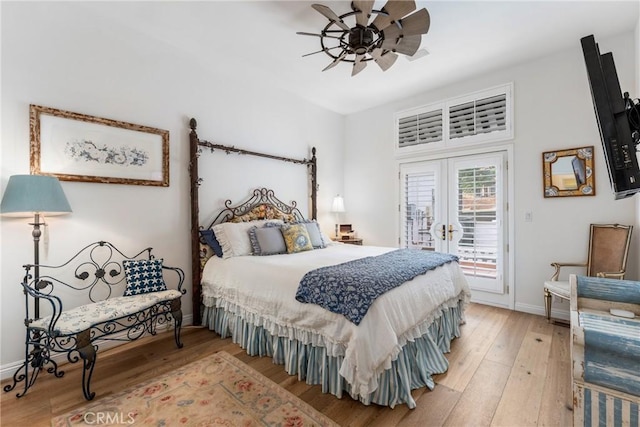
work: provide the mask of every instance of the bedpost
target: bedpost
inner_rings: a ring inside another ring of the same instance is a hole
[[[311,219],[317,220],[317,169],[316,148],[312,146],[312,157],[309,165],[311,169],[310,176],[311,174]]]
[[[199,246],[199,210],[198,189],[200,181],[198,174],[198,160],[199,140],[196,131],[197,123],[195,119],[191,117],[189,125],[191,130],[189,135],[190,141],[190,159],[189,163],[190,179],[191,219],[191,249],[192,267],[191,271],[192,275],[192,295],[193,325],[201,325],[201,315],[200,311],[201,303],[201,293],[200,286],[201,278]]]

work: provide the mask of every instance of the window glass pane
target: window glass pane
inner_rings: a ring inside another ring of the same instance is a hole
[[[405,208],[406,216],[404,219],[404,237],[405,247],[410,248],[422,248],[431,250],[435,250],[435,243],[429,231],[434,221],[435,195],[435,189],[436,181],[434,172],[425,172],[423,173],[406,174],[405,179]]]
[[[492,278],[496,277],[496,266],[498,246],[498,234],[496,210],[496,166],[481,167],[460,169],[457,171],[458,187],[458,219],[463,228],[463,235],[458,244],[458,253],[463,271],[468,275]]]

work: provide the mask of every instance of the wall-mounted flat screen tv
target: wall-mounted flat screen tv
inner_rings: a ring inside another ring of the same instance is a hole
[[[637,147],[640,140],[640,104],[629,97],[628,93],[622,94],[612,53],[601,54],[593,35],[581,39],[582,46],[591,92],[593,104],[612,188],[616,200],[631,196],[640,191],[640,170],[638,162]]]

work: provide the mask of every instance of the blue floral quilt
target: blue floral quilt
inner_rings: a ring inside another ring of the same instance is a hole
[[[376,298],[407,281],[449,262],[458,261],[458,257],[450,254],[412,249],[399,249],[381,255],[362,258],[337,265],[324,267],[313,270],[305,274],[301,281],[296,294],[296,298],[299,302],[316,304],[330,311],[343,315],[357,326],[361,321]]]

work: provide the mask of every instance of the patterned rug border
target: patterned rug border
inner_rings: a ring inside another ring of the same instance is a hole
[[[64,426],[93,425],[130,425],[135,426],[138,422],[129,418],[122,412],[117,412],[118,407],[111,402],[117,403],[121,400],[126,401],[127,397],[151,385],[163,384],[173,378],[201,366],[207,366],[209,359],[219,358],[254,379],[272,393],[277,396],[285,395],[295,407],[314,421],[311,424],[297,421],[290,424],[276,424],[284,426],[298,427],[310,425],[315,426],[339,426],[338,424],[269,378],[225,351],[219,351],[137,384],[119,392],[111,394],[92,402],[88,402],[83,405],[51,419],[51,425],[55,427]],[[108,422],[99,422],[95,419],[86,420],[86,414],[97,414],[101,411],[92,411],[97,408],[108,408],[113,411],[116,416]],[[159,424],[143,424],[146,425],[172,425],[159,420]],[[199,423],[196,425],[212,425],[216,423]],[[141,424],[146,420],[140,419]],[[261,425],[272,425],[268,423]]]

